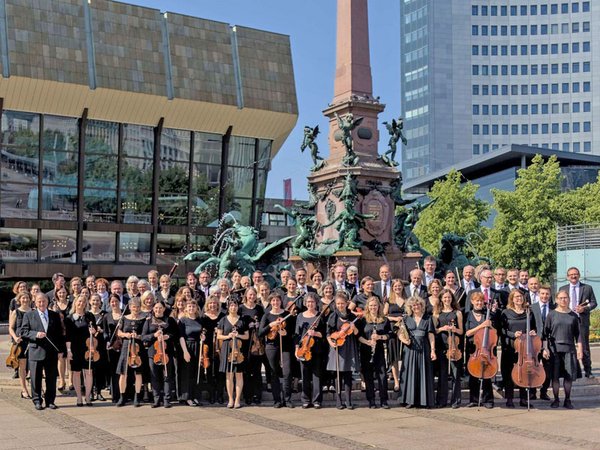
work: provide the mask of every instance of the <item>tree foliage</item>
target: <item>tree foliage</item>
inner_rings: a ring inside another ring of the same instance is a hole
[[[489,217],[490,207],[485,201],[474,198],[479,186],[470,182],[462,183],[462,173],[452,169],[444,179],[436,182],[431,189],[429,196],[433,204],[425,209],[421,214],[414,230],[423,248],[434,254],[438,252],[441,238],[444,233],[455,233],[461,235],[466,235],[472,233],[481,233],[482,229],[481,223]]]
[[[567,225],[590,224],[600,222],[600,172],[596,182],[586,184],[579,188],[563,193],[561,197],[559,212],[560,225]]]
[[[494,198],[494,208],[498,213],[487,240],[481,245],[481,254],[491,257],[496,265],[526,269],[545,280],[554,272],[556,265],[556,228],[559,218],[561,192],[560,188],[561,176],[559,164],[555,155],[546,161],[540,155],[536,155],[529,167],[519,170],[515,185],[515,192],[492,190]]]

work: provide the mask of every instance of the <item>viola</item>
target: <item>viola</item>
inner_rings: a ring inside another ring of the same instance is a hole
[[[357,308],[353,311],[356,316],[352,322],[344,322],[338,331],[335,332],[330,335],[330,338],[335,341],[337,347],[343,346],[347,337],[353,334],[353,329],[352,325],[359,319],[364,315],[364,310]]]
[[[157,339],[154,344],[155,353],[153,357],[153,360],[156,365],[161,365],[166,366],[169,361],[169,357],[166,352],[166,347],[164,335],[161,333]]]
[[[481,379],[490,379],[494,377],[498,370],[498,360],[493,351],[497,344],[497,331],[492,327],[484,327],[476,332],[474,336],[474,341],[476,348],[475,352],[470,357],[467,366],[469,373],[474,377]],[[490,320],[491,307],[488,303],[485,321]]]
[[[16,343],[12,343],[8,357],[6,359],[6,366],[13,369],[17,369],[19,366],[19,361],[18,359],[22,351],[22,348]]]
[[[286,325],[286,321],[289,317],[297,315],[296,314],[296,309],[293,309],[288,315],[283,318],[279,318],[277,319],[277,323],[271,327],[266,337],[270,340],[274,340],[277,336],[279,332],[285,330]]]
[[[515,350],[518,354],[518,358],[512,370],[511,375],[513,382],[518,386],[524,388],[536,388],[542,386],[546,378],[545,371],[538,358],[542,346],[542,342],[540,336],[530,336],[530,307],[526,311],[527,322],[526,333],[521,334],[513,343]]]

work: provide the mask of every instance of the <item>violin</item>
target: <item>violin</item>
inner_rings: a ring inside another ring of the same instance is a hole
[[[6,366],[13,369],[17,369],[19,366],[19,361],[18,359],[22,351],[22,349],[20,345],[16,343],[12,343],[8,357],[6,359]]]
[[[160,335],[157,339],[154,344],[155,353],[153,357],[153,360],[156,365],[161,365],[166,366],[169,361],[169,357],[166,353],[165,339],[162,331]]]
[[[266,337],[270,340],[275,340],[279,332],[285,330],[286,325],[286,321],[289,317],[297,315],[296,314],[296,309],[293,309],[288,315],[283,318],[279,318],[277,319],[277,323],[271,327]]]
[[[86,341],[86,347],[87,349],[84,356],[87,361],[91,362],[96,362],[100,359],[100,355],[97,349],[98,344],[98,340],[93,336],[90,329],[90,337]]]
[[[446,352],[446,356],[449,361],[458,361],[462,359],[462,353],[459,348],[460,340],[459,336],[455,335],[453,331],[450,330],[448,338],[448,348]],[[450,323],[450,326],[453,327],[456,325],[453,319]]]
[[[497,344],[498,337],[496,330],[492,327],[484,327],[476,332],[474,336],[474,343],[477,349],[470,356],[467,366],[469,373],[474,377],[481,379],[490,379],[494,377],[498,370],[498,360],[493,351]],[[488,302],[485,321],[490,321],[491,307]]]
[[[364,310],[357,308],[353,311],[356,316],[352,322],[344,322],[338,331],[335,332],[330,335],[330,338],[335,341],[336,347],[343,346],[347,337],[353,334],[353,329],[352,325],[359,319],[364,315]]]
[[[236,336],[233,336],[230,351],[228,356],[228,360],[230,363],[230,372],[233,372],[233,365],[242,363],[245,359],[241,350],[241,346]],[[237,332],[237,327],[233,327],[233,332]]]
[[[141,357],[139,356],[140,348],[139,344],[136,342],[135,338],[131,337],[129,345],[127,363],[129,367],[133,368],[137,368],[141,366],[142,362],[141,361]]]
[[[258,337],[258,332],[256,327],[252,330],[251,337],[251,344],[250,348],[249,355],[256,355],[261,356],[265,354],[265,350],[263,341]],[[257,326],[258,324],[258,318],[259,317],[255,316],[254,321]]]
[[[542,342],[540,336],[530,336],[530,307],[526,311],[527,322],[526,333],[521,334],[513,343],[515,350],[518,354],[518,359],[513,368],[511,374],[514,384],[522,388],[536,388],[542,386],[546,378],[545,370],[538,358],[542,346]]]
[[[309,331],[316,329],[317,326],[321,318],[330,307],[331,303],[330,303],[322,310],[311,325],[306,331],[302,337],[299,345],[295,352],[296,358],[301,361],[310,361],[312,358],[312,354],[311,350],[315,343],[315,337],[309,335]]]
[[[209,347],[207,344],[203,344],[202,347],[202,366],[205,370],[209,367],[211,363],[209,353]]]

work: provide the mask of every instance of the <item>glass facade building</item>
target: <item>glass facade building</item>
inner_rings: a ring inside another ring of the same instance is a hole
[[[600,18],[600,4],[589,1],[573,0],[560,2],[533,0],[517,2],[487,0],[435,2],[431,0],[401,0],[402,28],[402,101],[406,134],[410,144],[403,150],[404,175],[408,179],[416,178],[511,144],[523,145],[569,152],[600,154],[600,134],[594,130],[593,115],[600,113],[600,106],[593,101],[593,92],[600,87],[593,77],[599,60],[595,34],[591,24]]]
[[[260,227],[270,162],[295,124],[297,111],[289,38],[281,35],[109,1],[59,0],[34,4],[35,14],[24,15],[30,3],[24,0],[1,0],[7,21],[0,21],[0,41],[10,45],[0,47],[1,76],[0,81],[0,278],[44,278],[59,270],[69,276],[92,273],[98,276],[117,277],[133,274],[145,275],[150,266],[166,271],[190,251],[210,249],[219,218],[228,211],[238,222]],[[63,29],[64,40],[52,34]]]

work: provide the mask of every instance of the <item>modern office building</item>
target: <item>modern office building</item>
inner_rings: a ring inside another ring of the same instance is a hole
[[[443,1],[425,0],[401,0],[402,109],[405,117],[405,132],[410,144],[403,151],[403,172],[406,181],[426,175],[511,144],[524,145],[577,153],[600,154],[600,126],[591,119],[600,115],[600,102],[593,100],[593,94],[600,92],[600,45],[600,29],[591,25],[600,22],[600,2],[575,0],[563,1],[523,0],[511,2],[504,0]]]
[[[289,40],[288,36],[106,0],[0,0],[0,100],[1,124],[0,183],[0,278],[43,278],[60,271],[69,277],[88,273],[112,278],[132,274],[145,275],[150,265],[164,272],[190,250],[209,250],[218,220],[226,211],[243,224],[260,225],[269,164],[297,122],[297,103]]]

